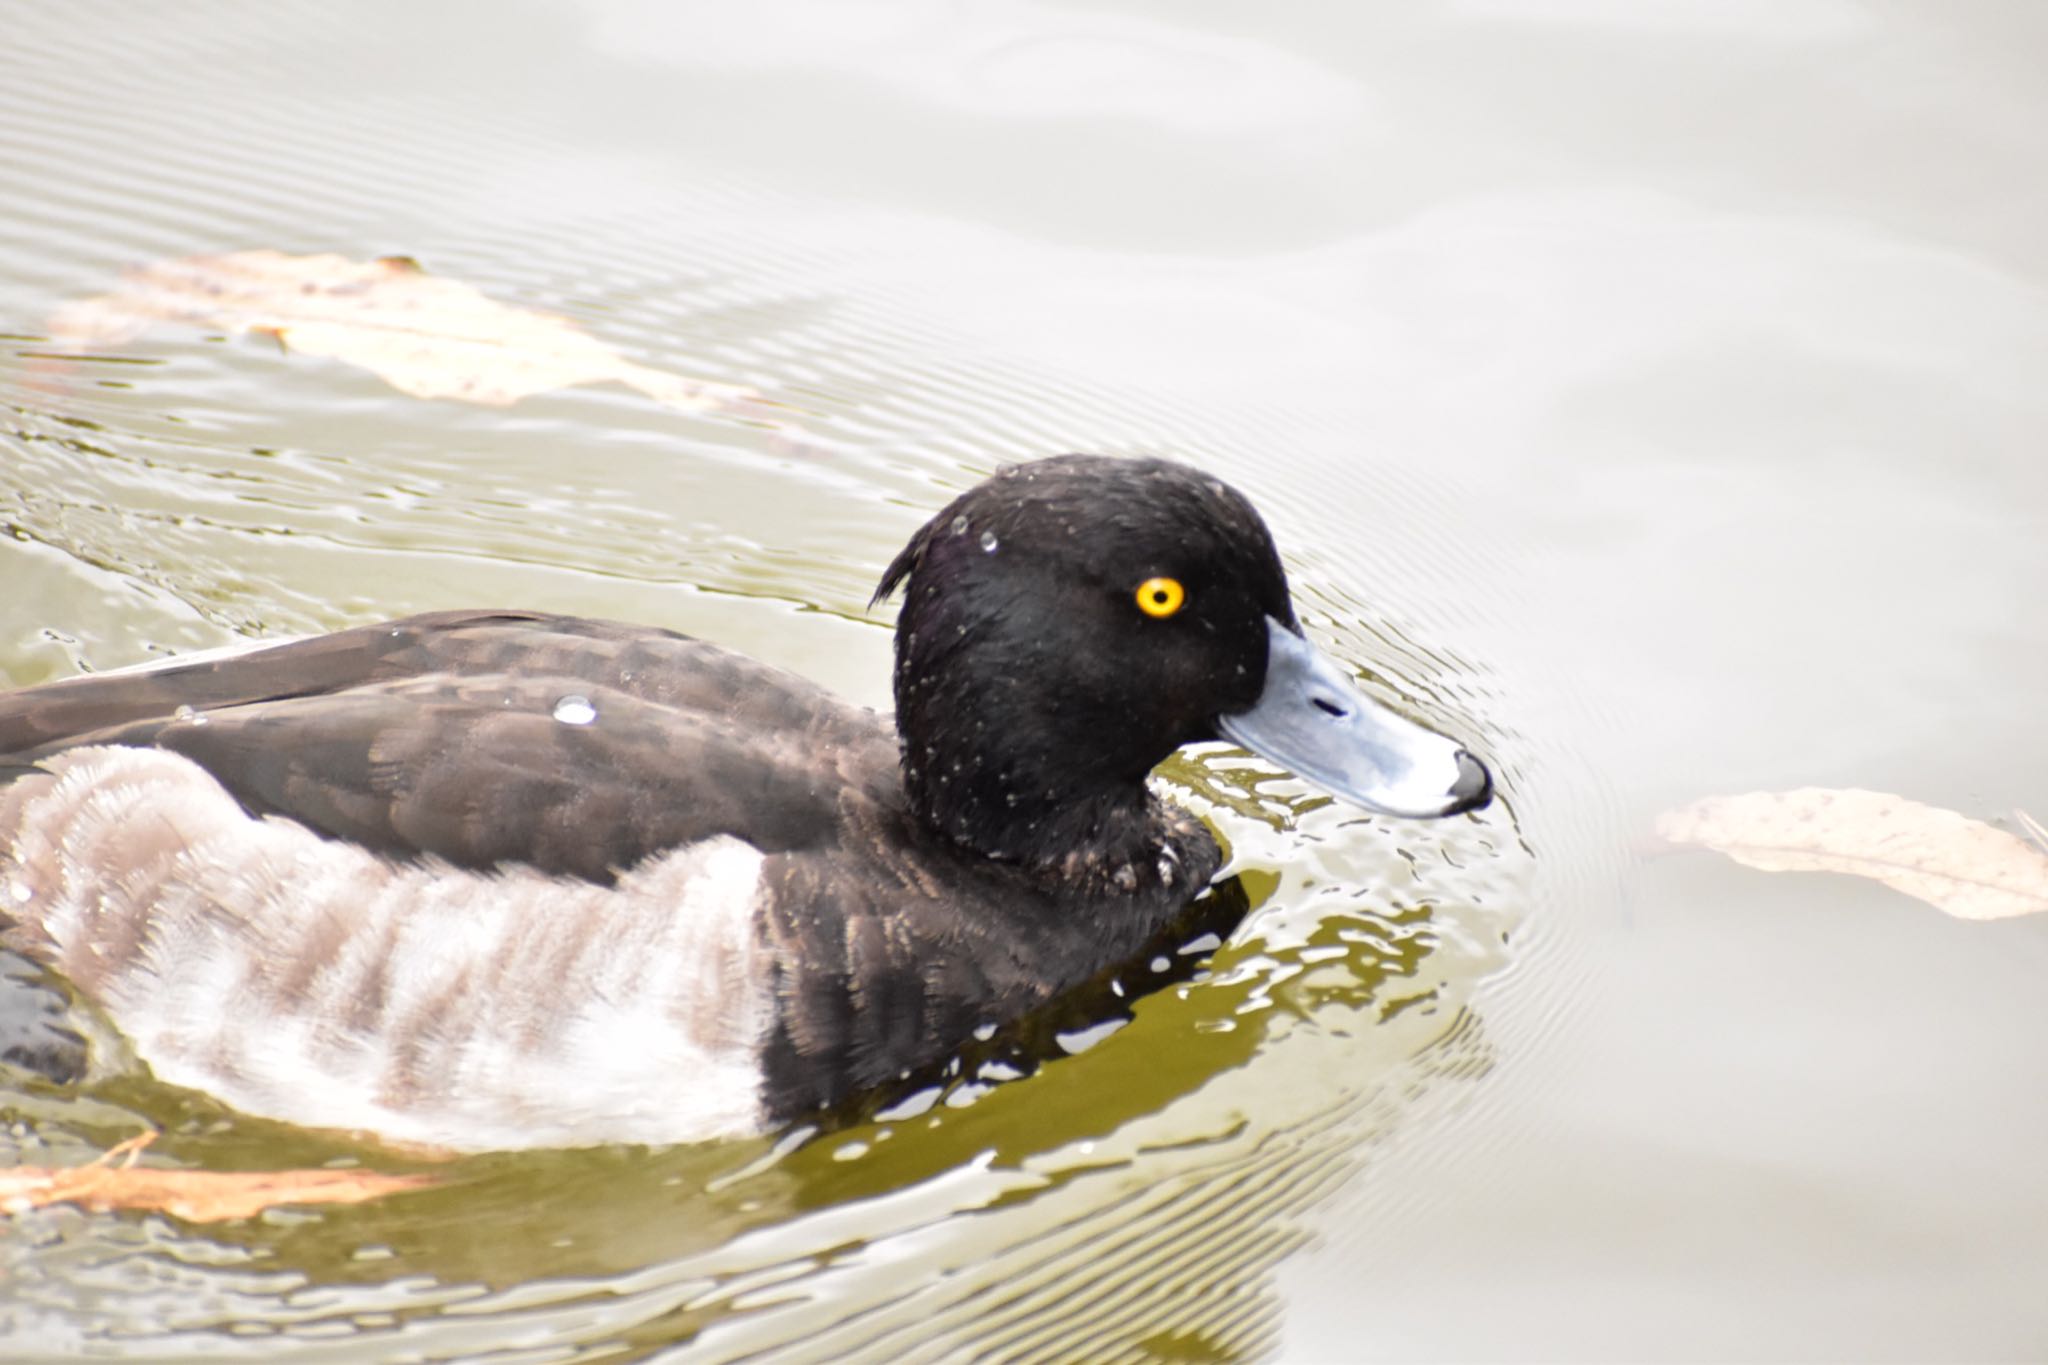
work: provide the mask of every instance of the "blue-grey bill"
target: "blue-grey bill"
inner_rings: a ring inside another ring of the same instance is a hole
[[[1351,675],[1293,630],[1268,617],[1269,647],[1266,680],[1258,701],[1248,710],[1218,718],[1225,737],[1342,799],[1383,814],[1410,817],[1440,817],[1482,807],[1492,798],[1489,770],[1456,741],[1409,720],[1360,691]]]

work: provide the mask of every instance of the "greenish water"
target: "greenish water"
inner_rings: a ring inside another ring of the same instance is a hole
[[[62,1207],[14,1215],[0,1232],[0,1319],[9,1357],[1087,1359],[2032,1355],[2048,1339],[2042,925],[1959,925],[1873,885],[1766,875],[1650,849],[1654,813],[1711,792],[1817,784],[1891,789],[1989,821],[2044,806],[2044,418],[2043,33],[2029,6],[1506,6],[1474,1],[1405,7],[766,5],[210,6],[125,13],[118,28],[61,7],[2,4],[15,79],[0,83],[0,523],[0,682],[16,685],[258,635],[317,631],[445,605],[519,605],[653,622],[721,641],[885,705],[890,619],[866,605],[882,568],[931,508],[1002,461],[1073,449],[1174,454],[1249,491],[1275,525],[1309,630],[1381,689],[1495,761],[1504,799],[1481,817],[1421,825],[1358,816],[1224,752],[1183,756],[1162,774],[1228,841],[1252,913],[1202,975],[1138,999],[1129,1024],[1017,1081],[960,1085],[892,1117],[774,1141],[431,1161],[250,1120],[132,1073],[73,1090],[0,1079],[0,1163],[76,1164],[150,1123],[154,1159],[220,1170],[349,1163],[439,1175],[434,1191],[218,1226]],[[639,364],[758,390],[762,403],[688,414],[616,385],[553,392],[500,408],[406,397],[358,367],[184,324],[71,354],[48,336],[51,315],[149,261],[252,248],[408,257],[507,303],[568,316]]]

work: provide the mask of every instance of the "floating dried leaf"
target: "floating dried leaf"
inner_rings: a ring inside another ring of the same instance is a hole
[[[1989,920],[2048,911],[2048,856],[2014,835],[1955,813],[1886,793],[1849,789],[1806,788],[1778,793],[1762,792],[1709,798],[1658,817],[1656,831],[1668,841],[1710,847],[1749,867],[1770,871],[1831,871],[1867,877],[1922,900],[1960,919]]]
[[[621,382],[664,404],[692,410],[757,401],[758,393],[745,387],[694,380],[627,360],[567,318],[497,303],[470,285],[429,274],[409,258],[391,256],[361,263],[336,254],[294,256],[266,249],[168,260],[130,270],[112,293],[67,305],[49,320],[53,340],[75,347],[115,344],[133,339],[154,322],[169,320],[238,333],[265,332],[297,352],[335,358],[369,369],[410,395],[502,406],[558,387]]]
[[[0,1169],[0,1209],[16,1212],[58,1203],[75,1203],[93,1211],[126,1210],[160,1211],[191,1222],[211,1222],[250,1217],[277,1206],[330,1203],[357,1203],[436,1183],[430,1175],[385,1175],[363,1170],[310,1169],[257,1172],[219,1172],[136,1167],[135,1158],[157,1135],[147,1131],[121,1143],[88,1165],[69,1168],[20,1167]]]

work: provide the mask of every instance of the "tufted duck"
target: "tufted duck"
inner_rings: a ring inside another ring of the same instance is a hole
[[[1301,636],[1274,543],[1250,503],[1218,480],[1174,462],[1068,455],[1009,468],[958,497],[917,533],[884,574],[876,600],[903,589],[894,671],[895,723],[746,657],[660,629],[517,611],[448,611],[215,657],[67,680],[0,695],[0,908],[10,944],[58,970],[111,1021],[163,1081],[208,1091],[245,1112],[461,1150],[692,1140],[756,1132],[939,1064],[980,1029],[1017,1020],[1094,975],[1152,953],[1219,868],[1219,846],[1201,823],[1148,789],[1147,773],[1182,744],[1226,738],[1361,806],[1398,815],[1441,816],[1485,805],[1491,778],[1462,747],[1374,703]]]

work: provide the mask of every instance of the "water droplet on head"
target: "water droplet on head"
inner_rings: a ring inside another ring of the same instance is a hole
[[[552,712],[553,719],[561,723],[580,726],[592,724],[597,717],[596,708],[587,697],[577,694],[568,694],[557,700]]]
[[[965,534],[969,526],[968,518],[964,514],[955,516],[950,525],[951,533],[956,536]]]
[[[11,898],[18,904],[24,904],[33,898],[33,888],[25,881],[14,881],[10,888]]]
[[[172,716],[174,722],[196,725],[204,725],[208,722],[206,717],[189,704],[182,704],[175,708]]]
[[[994,553],[998,548],[999,541],[993,532],[984,531],[979,538],[979,543],[983,551],[987,553]]]

